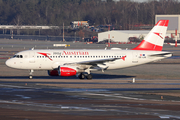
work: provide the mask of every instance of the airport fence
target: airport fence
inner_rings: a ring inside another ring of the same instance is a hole
[[[61,36],[49,36],[35,35],[12,35],[14,36],[5,34],[0,34],[0,38],[3,39],[17,39],[22,40],[20,39],[25,40],[40,40],[44,41],[42,40],[47,41],[63,41],[63,37]],[[76,41],[80,41],[80,37],[68,36],[64,36],[65,41],[69,42]]]

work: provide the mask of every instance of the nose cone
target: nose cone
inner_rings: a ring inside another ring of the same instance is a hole
[[[13,67],[13,63],[12,63],[11,59],[9,59],[4,63],[9,67]]]

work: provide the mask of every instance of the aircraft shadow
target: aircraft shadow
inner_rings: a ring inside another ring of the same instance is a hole
[[[92,73],[93,79],[117,79],[128,78],[132,78],[137,76],[122,75],[114,75],[110,74],[112,75],[108,74],[96,74]],[[74,76],[67,77],[57,76],[33,76],[33,79],[80,79],[78,77]],[[29,79],[29,76],[0,76],[0,79]]]

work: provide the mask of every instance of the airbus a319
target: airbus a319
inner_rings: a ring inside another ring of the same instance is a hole
[[[34,70],[47,70],[50,76],[72,76],[76,75],[81,79],[92,79],[91,71],[100,71],[104,72],[106,70],[117,69],[129,67],[143,64],[162,59],[167,58],[172,56],[171,52],[162,51],[163,46],[167,28],[169,20],[160,20],[153,28],[144,39],[138,46],[130,50],[124,50],[116,48],[99,50],[95,49],[76,49],[78,50],[72,49],[57,49],[47,50],[43,49],[29,50],[22,51],[16,54],[11,58],[6,61],[6,65],[12,68],[21,69],[26,69],[30,70],[29,78],[32,79]]]

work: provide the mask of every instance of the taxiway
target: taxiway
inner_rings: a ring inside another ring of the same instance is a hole
[[[96,120],[115,120],[119,119],[124,120],[128,120],[132,119],[139,120],[146,119],[150,120],[173,119],[180,119],[180,66],[179,68],[180,61],[178,56],[180,56],[180,47],[176,48],[171,46],[165,45],[163,49],[174,52],[174,57],[153,63],[143,65],[130,68],[106,71],[103,73],[99,72],[93,73],[93,80],[80,80],[74,76],[70,77],[51,77],[47,75],[47,71],[35,71],[33,80],[28,79],[29,71],[19,70],[9,68],[4,64],[6,59],[13,56],[16,52],[34,47],[35,49],[42,48],[44,49],[55,48],[51,45],[55,43],[51,41],[37,41],[9,40],[1,39],[0,63],[0,119],[13,120],[55,120],[63,119],[66,120],[77,119]],[[77,49],[75,48],[89,49],[93,48],[102,49],[106,46],[103,44],[97,44],[71,43],[66,44],[70,44],[70,48]],[[111,45],[111,47],[132,48],[137,45]],[[133,83],[133,78],[135,78],[135,83]],[[67,49],[66,47],[61,49]]]

